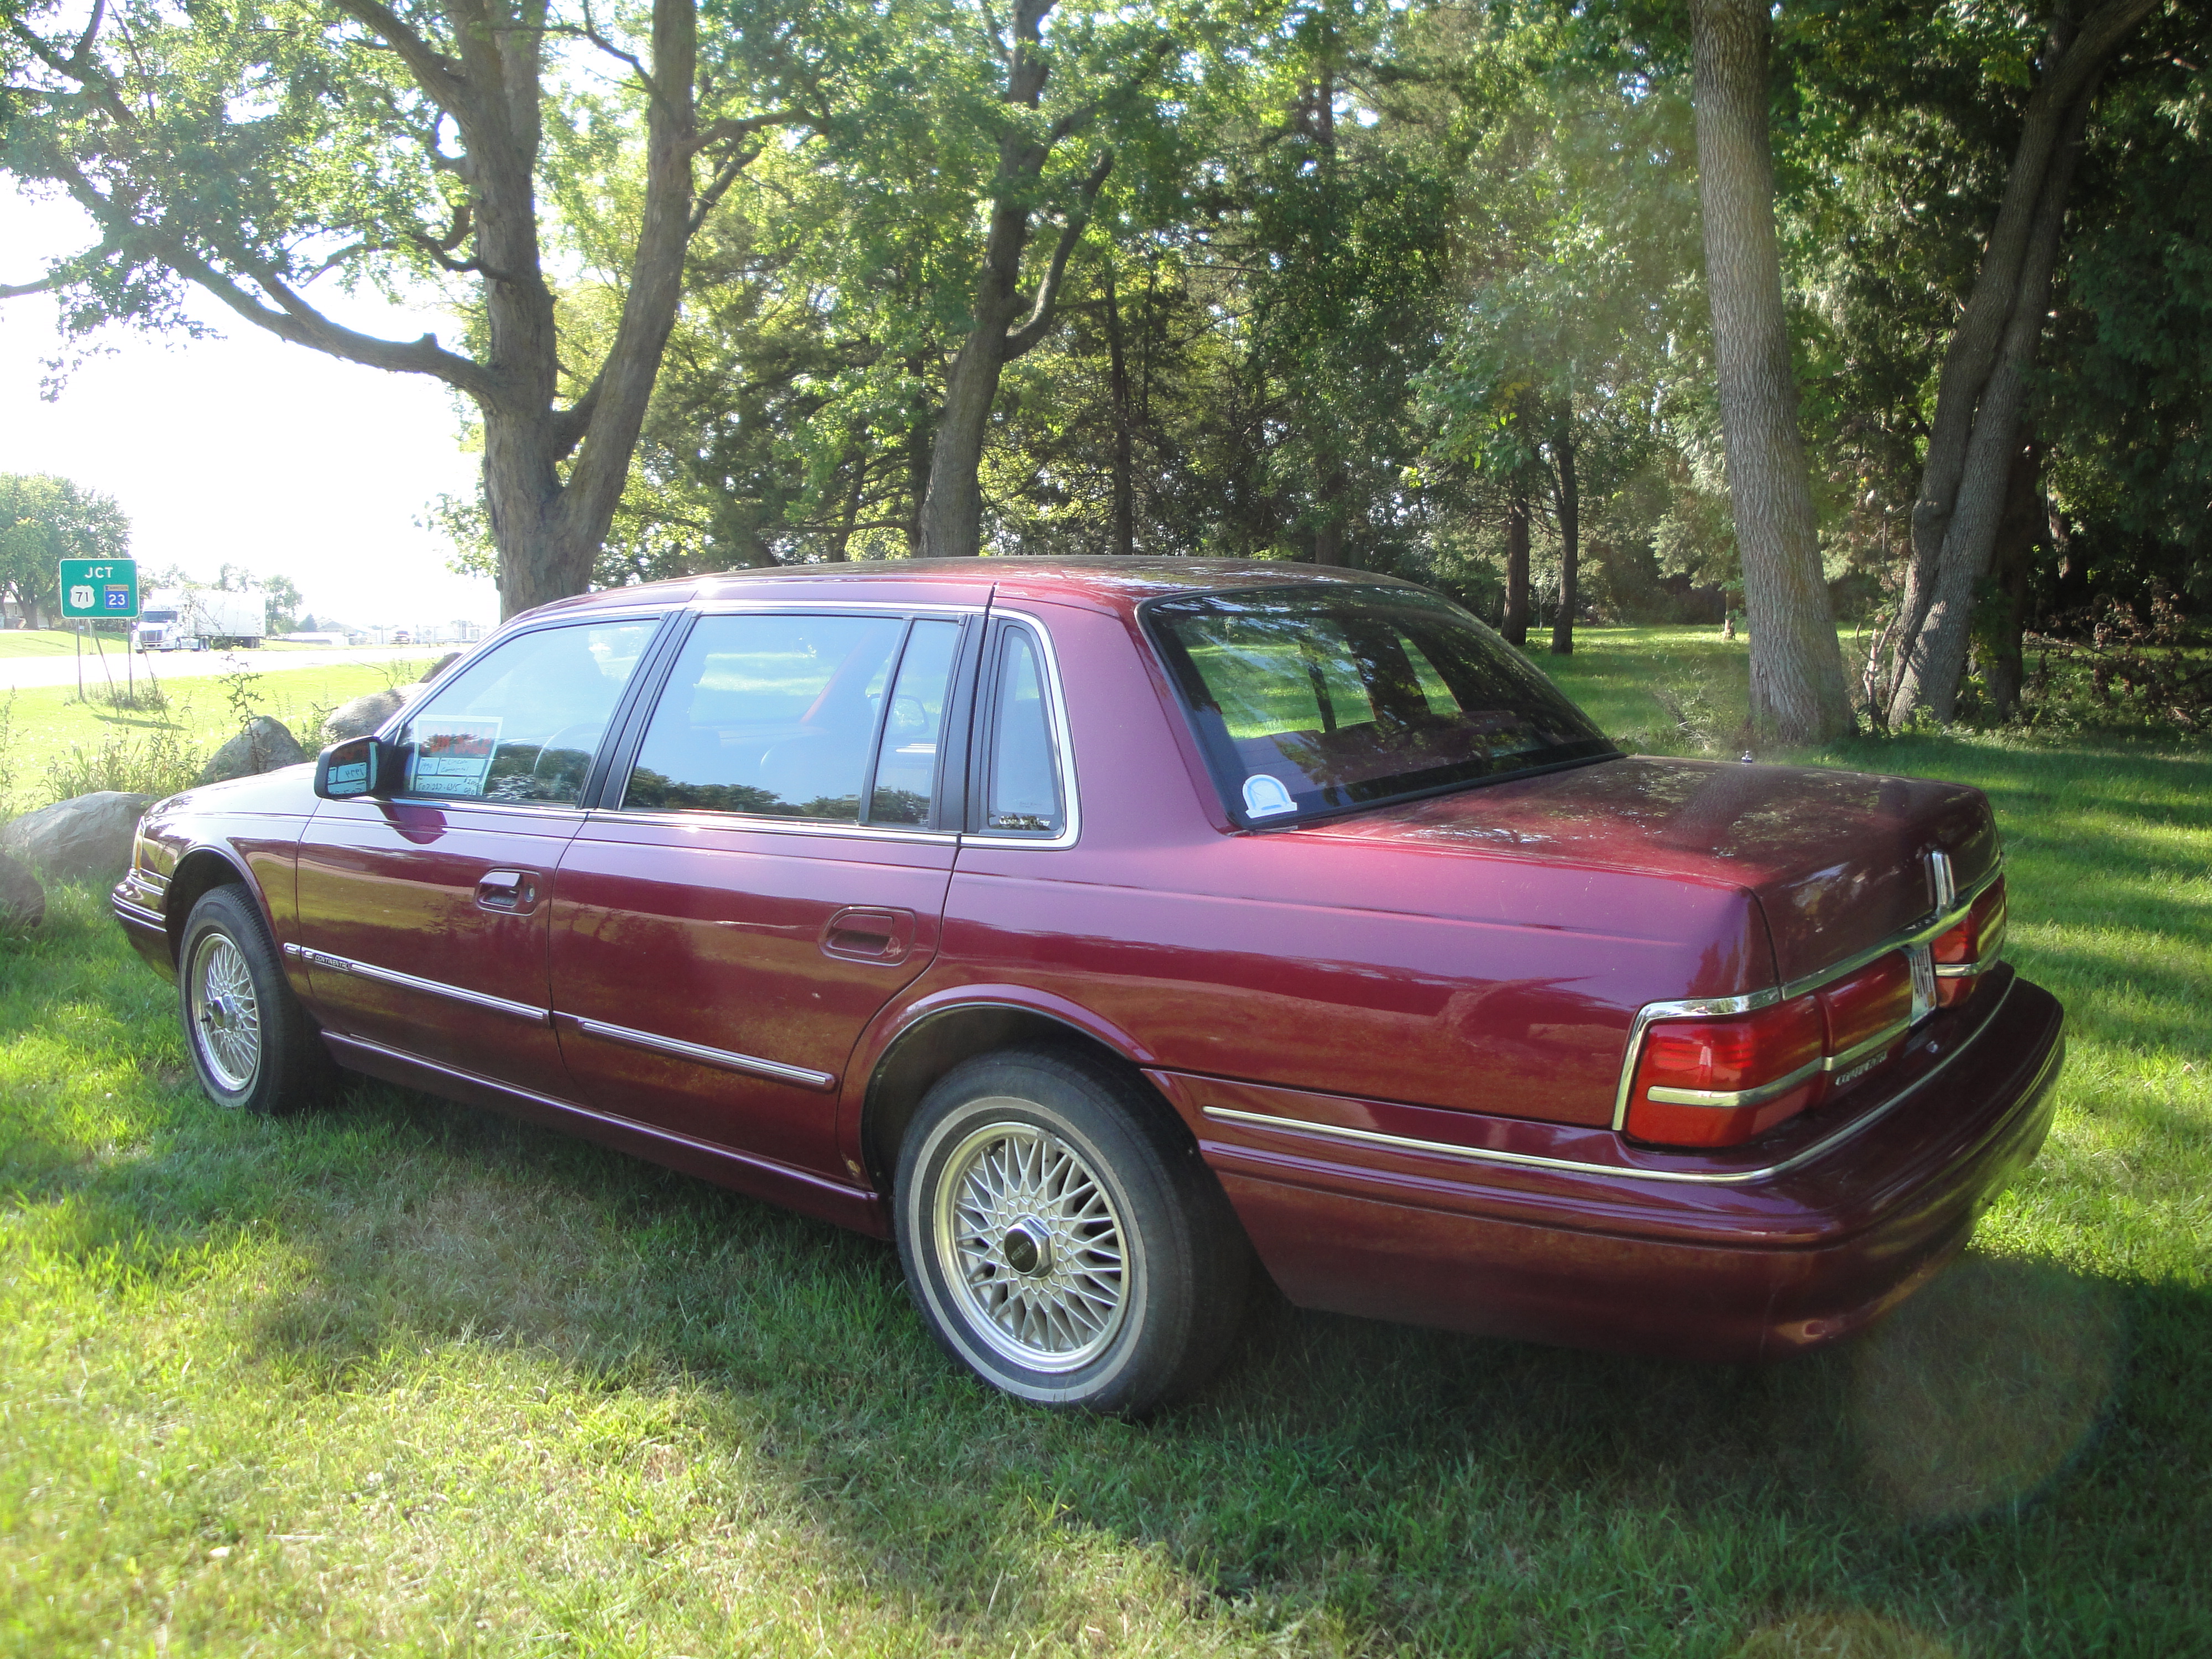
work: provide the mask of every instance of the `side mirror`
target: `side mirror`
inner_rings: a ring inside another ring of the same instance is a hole
[[[343,740],[323,749],[317,760],[313,790],[320,798],[337,799],[375,795],[387,792],[397,775],[395,748],[370,735]]]

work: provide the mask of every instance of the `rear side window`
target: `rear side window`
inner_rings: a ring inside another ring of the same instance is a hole
[[[632,810],[721,812],[846,823],[927,825],[931,820],[949,685],[960,631],[958,623],[882,616],[764,614],[705,616],[693,627],[655,708],[621,799]]]
[[[542,628],[495,644],[445,678],[410,714],[398,739],[405,749],[405,794],[478,799],[573,805],[579,798],[622,692],[658,624],[654,620]]]
[[[997,640],[985,750],[987,764],[981,828],[984,833],[1048,838],[1059,835],[1066,825],[1058,750],[1044,667],[1036,639],[1024,627],[1004,626]]]

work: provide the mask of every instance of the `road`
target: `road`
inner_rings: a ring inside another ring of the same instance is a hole
[[[389,649],[150,653],[136,658],[137,674],[143,679],[149,668],[160,682],[216,677],[230,672],[240,662],[264,673],[353,665],[374,665],[397,660],[418,662],[426,666],[456,647],[395,647]],[[79,670],[75,656],[0,657],[0,690],[76,684]],[[118,684],[125,684],[127,667],[125,653],[112,647],[106,653],[106,673]],[[86,684],[98,683],[103,672],[100,658],[88,649],[82,660]]]

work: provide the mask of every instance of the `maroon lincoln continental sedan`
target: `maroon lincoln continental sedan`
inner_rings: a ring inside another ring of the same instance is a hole
[[[2059,1005],[2000,961],[2006,908],[1997,832],[1978,791],[1899,777],[1626,756],[1514,651],[1461,609],[1410,583],[1281,563],[979,560],[767,570],[605,592],[517,618],[373,736],[334,745],[314,765],[191,791],[149,811],[113,908],[146,960],[175,981],[198,1075],[215,1101],[267,1111],[319,1097],[336,1066],[542,1120],[895,1243],[917,1304],[948,1351],[992,1383],[1029,1401],[1133,1413],[1197,1382],[1226,1344],[1254,1261],[1297,1304],[1464,1330],[1739,1362],[1790,1354],[1864,1327],[1941,1267],[2046,1133],[2063,1048]]]

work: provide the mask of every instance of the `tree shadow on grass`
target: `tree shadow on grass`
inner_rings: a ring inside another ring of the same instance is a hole
[[[702,1441],[749,1454],[720,1498],[786,1517],[836,1581],[873,1585],[953,1641],[1002,1650],[1048,1631],[1077,1645],[1110,1622],[1141,1560],[1150,1595],[1200,1620],[1261,1619],[1292,1646],[1636,1651],[1644,1636],[1716,1653],[1752,1629],[1824,1630],[1862,1602],[2002,1647],[2041,1620],[2051,1646],[2112,1616],[2124,1584],[2162,1599],[2150,1613],[2185,1629],[2208,1510],[2201,1380],[2212,1314],[2201,1285],[2124,1285],[2045,1265],[1969,1255],[1863,1340],[1767,1370],[1742,1371],[1550,1349],[1291,1310],[1262,1290],[1228,1364],[1198,1396],[1139,1425],[1054,1416],[1007,1401],[958,1370],[925,1335],[887,1247],[534,1127],[378,1085],[356,1084],[327,1110],[276,1123],[217,1112],[179,1083],[150,1082],[140,1134],[120,1150],[88,1146],[27,1109],[4,1164],[16,1221],[103,1284],[197,1295],[270,1386],[342,1401],[412,1390],[427,1356],[528,1355],[582,1392],[680,1393],[705,1401]],[[133,980],[92,978],[70,994],[103,1030],[167,1015]],[[213,1245],[233,1235],[275,1239],[290,1270],[233,1284],[201,1273]],[[40,1016],[19,1010],[0,1023],[0,1042],[26,1036]],[[157,1069],[173,1042],[141,1037],[137,1064]]]
[[[2051,1267],[1970,1255],[1862,1341],[1771,1370],[1741,1371],[1496,1342],[1295,1310],[1262,1292],[1230,1363],[1200,1395],[1139,1426],[1048,1415],[1004,1400],[957,1370],[924,1335],[887,1247],[523,1125],[387,1090],[362,1089],[351,1110],[375,1121],[376,1179],[343,1184],[299,1239],[314,1268],[258,1311],[251,1333],[262,1362],[337,1389],[372,1386],[393,1354],[443,1342],[524,1345],[592,1377],[684,1377],[720,1400],[725,1432],[774,1449],[755,1471],[856,1571],[975,1638],[1014,1635],[1055,1603],[1049,1533],[1163,1553],[1198,1596],[1323,1607],[1358,1640],[1454,1645],[1549,1606],[1592,1615],[1647,1571],[1689,1580],[1705,1617],[1735,1618],[1729,1598],[1749,1598],[1809,1535],[1838,1584],[1911,1562],[1913,1528],[1942,1528],[1966,1576],[1996,1583],[2019,1565],[2020,1540],[1972,1541],[2045,1497],[2140,1474],[2100,1466],[2097,1430],[2111,1415],[2127,1362],[2127,1291]],[[2189,1295],[2163,1316],[2212,1330],[2203,1298]]]

